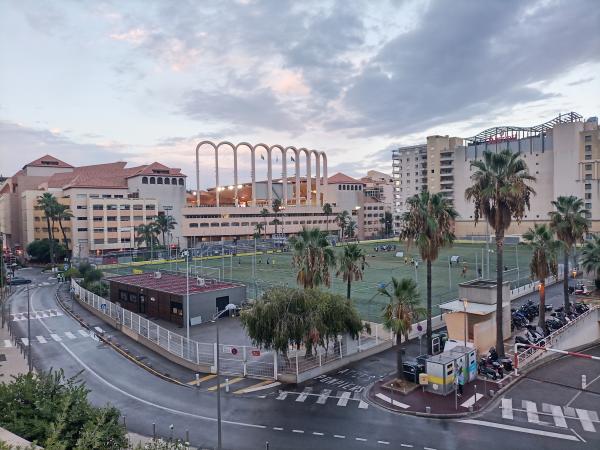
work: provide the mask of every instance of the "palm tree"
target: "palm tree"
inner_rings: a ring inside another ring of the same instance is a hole
[[[332,207],[330,203],[325,203],[322,208],[324,215],[325,213],[326,219],[326,231],[328,235],[329,233],[328,234],[329,223],[329,216],[331,216],[333,212]]]
[[[344,247],[342,255],[338,259],[338,269],[336,273],[336,277],[342,275],[343,280],[347,282],[347,299],[351,299],[351,285],[352,281],[357,281],[362,280],[365,265],[368,265],[365,260],[365,255],[362,249],[356,244],[351,244]]]
[[[440,194],[432,194],[426,191],[407,199],[408,209],[402,216],[403,226],[400,235],[401,240],[406,238],[409,248],[413,241],[419,250],[422,260],[426,261],[427,273],[427,322],[426,337],[428,354],[432,354],[432,327],[431,323],[432,311],[432,263],[438,258],[440,249],[452,245],[455,238],[453,231],[454,222],[458,214],[449,202]]]
[[[336,222],[339,228],[340,232],[340,240],[343,240],[348,222],[350,220],[350,216],[348,212],[348,211],[345,210],[340,213],[337,214],[336,218]]]
[[[346,233],[348,238],[352,238],[355,237],[355,232],[357,228],[357,222],[352,219],[350,219],[346,227]]]
[[[260,238],[260,236],[264,228],[264,224],[262,223],[256,223],[255,225],[254,238]]]
[[[326,238],[326,234],[317,228],[308,229],[304,228],[297,236],[290,238],[290,244],[293,251],[293,264],[297,271],[297,283],[302,285],[305,289],[312,288],[322,285],[329,287],[331,282],[331,276],[329,270],[335,263],[335,256],[332,248]]]
[[[275,235],[279,234],[278,233],[278,225],[281,225],[282,222],[277,218],[275,218],[270,224],[275,226]]]
[[[552,232],[546,224],[539,225],[535,223],[534,228],[530,228],[523,236],[524,241],[532,250],[532,256],[530,264],[530,272],[532,276],[537,278],[540,283],[539,296],[540,296],[539,309],[539,327],[541,327],[546,335],[547,329],[545,319],[545,281],[551,274],[557,276],[557,253],[561,244],[554,239]]]
[[[138,245],[143,244],[151,249],[151,259],[153,259],[153,247],[157,242],[157,238],[156,236],[159,232],[154,222],[147,224],[140,224],[136,229],[136,242]]]
[[[264,233],[264,237],[266,240],[267,226],[267,219],[270,215],[270,213],[268,209],[267,208],[263,208],[260,212],[259,215],[263,218],[264,222],[264,226],[263,229]]]
[[[173,216],[169,215],[160,215],[155,219],[154,223],[158,232],[162,235],[163,247],[167,248],[166,247],[166,234],[173,230],[174,230],[175,226],[177,223]]]
[[[402,348],[401,350],[402,337],[406,341],[412,326],[423,313],[423,308],[419,307],[419,295],[416,283],[412,279],[404,278],[399,280],[392,276],[392,290],[390,293],[386,287],[379,288],[378,293],[384,295],[389,298],[389,303],[383,307],[383,325],[396,335],[397,353],[397,377],[403,380],[403,373]]]
[[[465,196],[467,200],[473,200],[475,204],[474,215],[476,225],[482,216],[495,231],[496,251],[496,282],[497,286],[496,313],[496,349],[500,356],[504,356],[503,323],[502,311],[503,255],[504,236],[513,219],[520,223],[526,210],[530,205],[530,197],[536,193],[527,182],[535,181],[535,177],[529,174],[527,164],[520,156],[520,152],[513,153],[507,149],[497,153],[484,150],[482,160],[472,161],[471,166],[477,170],[471,175],[472,185],[466,189]]]
[[[572,196],[559,196],[556,201],[552,201],[552,204],[557,210],[549,212],[551,230],[555,232],[564,249],[563,259],[564,267],[563,291],[565,310],[568,315],[571,308],[568,289],[569,281],[569,271],[568,266],[570,252],[578,242],[582,242],[585,235],[589,231],[590,221],[585,217],[584,200],[571,195]]]
[[[593,272],[595,275],[595,284],[597,289],[600,288],[600,235],[594,235],[591,241],[588,241],[584,244],[582,252],[582,265],[584,269],[588,272]]]
[[[68,255],[69,250],[69,246],[68,241],[63,224],[63,221],[70,221],[74,217],[67,205],[63,205],[57,202],[55,206],[55,216],[62,234],[65,248]]]
[[[53,226],[54,224],[56,208],[57,201],[53,194],[46,192],[37,199],[37,206],[43,211],[46,220],[49,243],[50,251],[50,259],[52,264],[55,264],[54,243]]]

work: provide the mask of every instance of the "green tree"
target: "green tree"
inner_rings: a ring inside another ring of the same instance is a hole
[[[583,200],[577,197],[572,196],[559,196],[555,201],[551,201],[556,211],[549,212],[550,220],[550,229],[556,233],[558,239],[562,244],[564,252],[563,257],[564,270],[563,289],[565,310],[568,314],[571,310],[569,294],[568,290],[569,284],[569,257],[572,250],[578,242],[583,242],[585,234],[589,231],[590,221],[585,217],[586,213]]]
[[[393,230],[393,216],[391,212],[389,211],[385,211],[384,213],[384,217],[380,218],[380,222],[383,226],[383,235],[384,237],[388,237],[392,234]]]
[[[324,215],[325,213],[326,219],[326,233],[329,234],[328,232],[329,226],[329,218],[333,213],[332,207],[330,203],[325,203],[322,208]]]
[[[336,222],[339,228],[340,232],[340,240],[343,240],[346,232],[346,228],[350,219],[350,215],[349,215],[348,211],[345,210],[340,213],[337,214],[336,218]]]
[[[264,225],[263,229],[264,233],[264,237],[266,240],[267,226],[268,221],[267,220],[270,215],[270,213],[268,209],[267,208],[263,208],[260,212],[259,214],[263,219]]]
[[[468,201],[474,201],[474,218],[476,225],[483,216],[495,231],[496,253],[496,276],[497,288],[496,311],[496,346],[499,356],[504,357],[503,314],[502,295],[503,273],[503,250],[505,233],[513,219],[520,223],[526,210],[530,208],[530,197],[536,193],[528,182],[534,182],[536,178],[529,174],[527,164],[521,157],[519,152],[513,153],[507,149],[497,153],[489,151],[484,151],[481,160],[472,161],[471,167],[476,168],[475,172],[471,175],[472,185],[466,189],[465,196]]]
[[[287,357],[288,351],[290,345],[298,349],[304,344],[308,356],[312,354],[312,350],[318,346],[328,348],[330,342],[337,341],[337,335],[348,333],[355,339],[363,327],[359,314],[350,302],[339,295],[312,289],[303,290],[286,287],[276,287],[266,291],[260,299],[249,308],[242,311],[241,316],[241,323],[252,340],[254,345],[277,351]]]
[[[532,251],[532,255],[530,263],[530,272],[533,277],[537,278],[540,284],[539,295],[540,300],[539,305],[539,326],[547,334],[547,329],[545,319],[545,280],[551,275],[557,276],[557,253],[560,246],[560,243],[554,239],[552,232],[546,224],[539,225],[535,223],[534,228],[531,228],[522,235],[525,243]]]
[[[61,232],[63,239],[64,244],[67,254],[69,254],[69,241],[67,238],[65,230],[63,223],[65,221],[70,221],[74,217],[71,211],[67,205],[59,204],[61,203],[56,202],[54,212],[54,216],[58,222]]]
[[[427,295],[427,322],[426,335],[428,354],[432,354],[432,328],[431,324],[432,310],[432,264],[438,258],[440,250],[445,247],[451,246],[455,238],[453,231],[454,222],[458,214],[449,202],[440,194],[432,194],[428,192],[423,192],[409,198],[407,202],[408,210],[403,214],[402,219],[403,226],[399,238],[407,240],[408,248],[414,242],[420,253],[422,260],[426,261],[427,277],[426,283]]]
[[[254,238],[258,239],[259,237],[260,239],[261,234],[264,229],[264,224],[262,223],[256,223],[255,227],[254,228]]]
[[[154,259],[152,254],[154,246],[158,243],[157,237],[158,231],[156,226],[153,222],[148,224],[143,224],[139,225],[136,229],[136,242],[138,245],[143,244],[151,250],[151,259]]]
[[[55,263],[54,244],[54,239],[53,228],[55,216],[57,201],[53,194],[45,192],[37,200],[37,207],[43,211],[47,226],[48,239],[50,246],[49,250],[50,254],[50,261],[53,265]]]
[[[163,247],[167,247],[166,240],[166,236],[170,231],[174,230],[177,223],[173,216],[169,215],[159,215],[154,222],[155,227],[158,233],[162,234],[162,239]]]
[[[594,273],[595,277],[595,284],[597,289],[600,289],[600,235],[594,235],[591,241],[587,241],[584,245],[582,251],[582,265],[584,269],[588,272]]]
[[[119,425],[119,411],[111,407],[97,408],[91,405],[87,399],[89,391],[81,381],[76,378],[66,378],[62,370],[54,372],[45,372],[25,374],[14,377],[13,382],[0,384],[0,426],[30,441],[34,441],[48,449],[105,450],[117,450],[126,447],[125,429]]]
[[[333,250],[326,238],[326,234],[317,228],[308,229],[303,227],[303,229],[298,235],[291,238],[290,243],[293,253],[293,264],[297,271],[297,283],[303,286],[305,289],[312,288],[322,285],[329,287],[331,282],[330,268],[335,265],[335,256]]]
[[[97,269],[93,269],[86,271],[86,272],[84,276],[84,282],[86,285],[99,281],[103,278],[103,273],[101,270]]]
[[[274,218],[271,222],[270,224],[275,226],[275,233],[277,236],[278,232],[278,225],[280,225],[283,223],[278,218]]]
[[[346,237],[349,238],[354,238],[357,228],[357,222],[352,219],[350,219],[346,227]]]
[[[351,287],[352,281],[357,281],[362,280],[363,276],[364,268],[367,264],[365,260],[365,255],[362,249],[356,244],[349,244],[343,248],[343,252],[338,258],[338,269],[336,273],[338,277],[341,275],[343,279],[347,284],[347,299],[351,299]]]
[[[36,240],[27,245],[27,252],[32,259],[33,260],[40,263],[47,263],[52,262],[52,250],[54,253],[54,259],[63,259],[66,255],[66,248],[61,244],[55,244],[53,246],[51,241],[45,238],[46,239]]]
[[[282,224],[278,217],[280,212],[285,209],[285,206],[283,205],[281,200],[277,198],[275,198],[272,202],[272,209],[275,214],[275,218],[272,222],[271,224],[276,226],[275,227],[275,232],[276,236],[278,234],[278,230],[277,226]]]
[[[392,288],[391,292],[385,287],[379,288],[377,292],[389,298],[388,304],[384,306],[383,313],[383,325],[396,335],[397,355],[397,377],[403,380],[403,350],[401,347],[402,339],[407,340],[411,329],[412,325],[417,322],[423,312],[423,308],[419,307],[419,295],[417,285],[412,279],[404,278],[399,280],[392,276]]]

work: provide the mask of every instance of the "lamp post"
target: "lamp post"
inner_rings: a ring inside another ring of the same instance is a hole
[[[31,340],[31,333],[30,310],[30,295],[29,284],[27,284],[27,318],[28,324],[27,322],[28,336],[28,373],[32,373],[32,363]]]
[[[220,450],[222,449],[222,440],[221,417],[220,379],[220,353],[219,330],[219,318],[226,312],[236,309],[236,305],[230,303],[226,305],[222,311],[217,311],[217,314],[214,316],[212,321],[216,324],[216,350],[217,354],[216,361],[217,391],[217,429],[218,438],[217,449]]]
[[[189,344],[189,338],[190,340],[189,329],[190,320],[189,313],[190,313],[189,308],[189,251],[187,248],[185,251],[181,252],[181,256],[186,258],[186,309],[185,313],[186,325],[186,337],[188,340],[188,346]]]
[[[468,303],[467,299],[462,299],[463,303],[464,315],[464,343],[465,349],[467,346],[467,325],[468,327],[467,320],[467,309]]]

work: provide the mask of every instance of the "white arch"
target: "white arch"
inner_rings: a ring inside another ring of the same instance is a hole
[[[208,145],[212,146],[215,152],[215,156],[217,163],[218,168],[218,153],[217,146],[211,141],[201,141],[196,147],[195,156],[196,154],[196,175],[197,181],[196,186],[197,184],[196,195],[196,206],[200,206],[200,190],[199,169],[199,150],[202,145]],[[218,179],[215,181],[218,182]],[[218,174],[218,169],[217,172]]]
[[[270,147],[270,151],[272,152],[273,149],[278,149],[281,151],[282,163],[282,170],[281,174],[282,178],[283,198],[282,204],[287,207],[287,168],[285,156],[285,150],[280,144],[275,144]],[[269,155],[269,163],[272,163],[271,158],[271,152]],[[269,204],[272,205],[272,197]],[[270,192],[272,196],[272,188]]]
[[[263,143],[259,143],[254,146],[255,153],[257,148],[261,147],[266,150],[267,154],[267,163],[268,161],[267,170],[267,198],[270,205],[271,200],[272,182],[272,169],[270,157],[271,152],[269,146]],[[254,192],[253,191],[254,206],[256,206],[256,190],[255,192],[256,186],[254,182],[253,188]],[[255,168],[255,162],[254,164],[253,171]],[[255,155],[254,153],[253,159],[255,159]]]
[[[298,206],[300,202],[300,195],[299,160],[299,152],[294,146],[289,146],[285,148],[284,158],[287,166],[287,155],[289,150],[293,151],[294,156],[295,172],[295,206]],[[287,178],[287,168],[286,170],[286,180]],[[286,193],[286,199],[287,197],[287,191]]]
[[[326,202],[327,204],[328,180],[328,176],[327,157],[326,153],[323,151],[320,152],[322,158],[323,170],[323,193],[323,198],[322,204],[323,206]]]
[[[255,206],[255,188],[256,190],[255,181],[255,158],[254,147],[250,144],[246,142],[242,142],[235,145],[234,162],[234,180],[235,185],[234,189],[235,201],[235,206],[239,206],[238,193],[238,166],[237,162],[238,150],[240,147],[244,146],[250,149],[251,163],[251,173],[252,189],[251,206]]]

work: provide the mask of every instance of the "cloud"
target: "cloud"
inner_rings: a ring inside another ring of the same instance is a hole
[[[568,83],[568,86],[577,86],[582,84],[586,84],[596,79],[594,78],[596,77],[588,77],[580,79]]]
[[[138,45],[145,41],[148,35],[147,31],[141,28],[134,28],[122,33],[113,33],[108,36],[112,39],[119,41],[123,41],[134,44]]]

